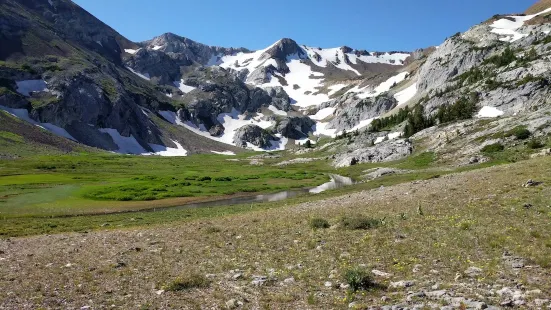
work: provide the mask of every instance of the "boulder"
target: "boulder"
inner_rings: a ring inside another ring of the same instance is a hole
[[[298,116],[294,117],[285,117],[277,124],[275,129],[277,133],[278,133],[285,137],[292,139],[300,139],[307,138],[309,133],[312,131],[312,127],[316,124],[313,120],[306,116]]]
[[[237,130],[235,134],[233,142],[234,142],[236,146],[246,148],[248,143],[261,148],[267,148],[271,146],[271,142],[279,139],[277,138],[264,129],[256,125],[249,124],[242,127]]]

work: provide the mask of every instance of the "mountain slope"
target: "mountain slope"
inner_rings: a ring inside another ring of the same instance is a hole
[[[186,137],[163,130],[152,121],[149,114],[164,110],[176,111],[181,104],[163,94],[156,86],[141,79],[123,66],[124,49],[138,48],[137,44],[131,42],[70,1],[65,0],[17,1],[0,2],[0,16],[4,21],[4,28],[0,36],[0,106],[9,109],[26,110],[32,122],[53,124],[67,132],[69,136],[82,143],[108,150],[126,153],[150,153],[160,149],[177,149]],[[220,151],[228,150],[226,146],[214,143],[212,150]],[[206,153],[211,150],[199,150]]]

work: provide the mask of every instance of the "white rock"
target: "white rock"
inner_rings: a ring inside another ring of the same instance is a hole
[[[379,270],[373,269],[372,272],[374,275],[385,278],[389,278],[393,275],[392,274],[384,272]]]

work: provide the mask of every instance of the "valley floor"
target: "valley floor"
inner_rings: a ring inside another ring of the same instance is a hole
[[[363,191],[320,200],[280,206],[276,208],[146,227],[4,239],[0,241],[0,309],[220,309],[224,308],[263,309],[340,309],[379,306],[474,308],[514,306],[534,308],[550,306],[551,290],[551,156],[522,162]],[[372,272],[374,284],[366,291],[351,292],[346,286],[345,276],[350,270]],[[328,221],[330,227],[313,229],[310,221],[315,218]],[[528,178],[536,181],[524,187]]]

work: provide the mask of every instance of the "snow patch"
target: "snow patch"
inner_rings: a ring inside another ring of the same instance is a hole
[[[304,139],[295,140],[295,144],[298,145],[304,145],[307,141],[311,141],[309,142],[313,145],[316,144],[316,141],[312,140],[308,138],[302,138]]]
[[[109,134],[115,143],[118,147],[117,153],[128,154],[143,154],[148,153],[138,142],[131,134],[129,137],[122,136],[116,129],[108,128],[102,128],[97,130],[101,131],[100,132]]]
[[[503,115],[505,113],[504,112],[494,107],[487,106],[483,106],[481,110],[478,112],[477,117],[482,118],[495,118]]]
[[[330,86],[327,88],[330,90],[328,94],[328,96],[332,96],[333,95],[339,91],[343,88],[347,86],[346,84],[338,84]]]
[[[375,97],[383,93],[388,91],[395,85],[405,80],[408,75],[408,72],[402,72],[388,79],[380,84],[372,91],[369,86],[361,87],[357,86],[346,92],[349,93],[355,93],[358,98],[362,99]]]
[[[530,20],[539,15],[549,12],[551,12],[551,7],[543,11],[532,15],[520,16],[507,16],[507,18],[503,18],[493,22],[490,27],[494,28],[490,32],[502,35],[499,41],[510,42],[514,42],[528,36],[528,34],[523,34],[517,31],[517,30],[523,26],[525,22]]]
[[[198,126],[188,121],[182,123],[175,115],[174,112],[164,111],[158,112],[168,121],[180,125],[197,134],[216,141],[231,145],[235,145],[233,141],[237,130],[242,127],[249,124],[256,125],[264,129],[272,126],[275,122],[263,120],[264,115],[260,113],[253,117],[248,118],[244,115],[241,114],[234,108],[231,113],[223,113],[218,115],[217,119],[219,123],[223,125],[225,129],[223,135],[216,137],[211,136],[210,134],[202,123]],[[247,145],[252,149],[257,151],[278,150],[283,150],[287,142],[287,138],[281,137],[279,141],[272,141],[272,146],[265,149],[259,148],[253,145]]]
[[[417,85],[415,82],[414,84],[403,90],[397,93],[394,97],[398,102],[398,106],[402,105],[406,103],[416,95],[417,91]]]
[[[47,83],[43,80],[41,79],[38,79],[34,80],[28,80],[16,81],[16,91],[22,95],[27,97],[31,95],[32,92],[41,92],[48,91],[47,87]]]
[[[184,84],[183,80],[179,80],[181,81],[175,81],[173,82],[175,86],[176,87],[180,89],[183,93],[188,93],[197,88],[195,87]]]
[[[313,126],[312,130],[314,135],[317,136],[327,136],[333,138],[337,137],[337,130],[328,128],[326,127],[330,124],[326,122],[318,122]]]
[[[145,155],[155,155],[168,157],[172,157],[187,156],[187,150],[184,149],[180,143],[174,140],[170,140],[178,147],[176,148],[172,148],[161,145],[151,144],[148,145],[153,149],[153,153],[142,154]]]
[[[230,151],[225,151],[221,152],[215,151],[211,151],[212,153],[220,155],[231,156],[235,156],[236,154],[234,152]]]
[[[328,117],[334,114],[336,109],[333,107],[328,107],[326,108],[321,109],[314,115],[313,115],[309,117],[313,120],[323,120]]]
[[[73,137],[64,129],[53,124],[49,123],[40,123],[30,118],[26,109],[15,109],[7,107],[0,105],[0,110],[3,110],[12,115],[18,118],[28,122],[48,131],[49,131],[56,135],[75,141],[78,141]]]
[[[133,73],[142,78],[146,80],[150,81],[150,77],[148,73],[145,73],[143,74],[133,70],[133,69],[129,67],[125,67]]]
[[[135,54],[141,49],[139,48],[137,49],[124,49],[125,52],[129,54]]]
[[[152,49],[154,50],[158,50],[164,47],[161,45],[156,45],[158,46],[153,46]]]

